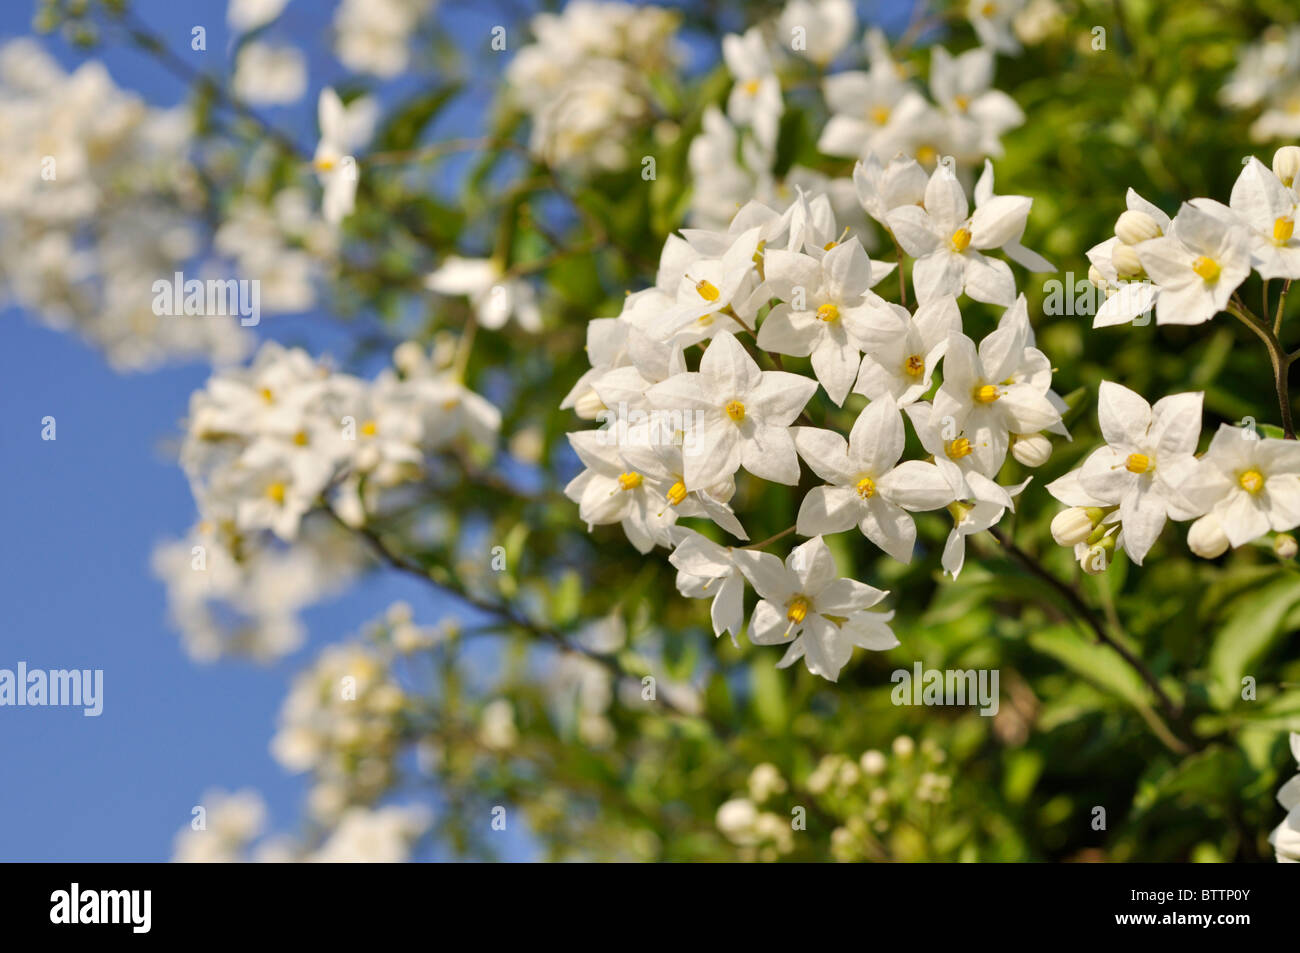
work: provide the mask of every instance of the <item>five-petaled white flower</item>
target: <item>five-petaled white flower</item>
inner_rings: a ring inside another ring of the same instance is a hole
[[[504,270],[495,259],[472,259],[448,255],[441,267],[426,277],[425,284],[429,289],[444,295],[468,297],[475,310],[477,321],[484,328],[495,330],[502,328],[512,315],[523,330],[534,332],[541,331],[541,320],[533,289],[526,281],[518,278],[507,278]]]
[[[722,546],[691,530],[683,528],[675,528],[672,532],[677,544],[668,561],[678,569],[676,585],[680,593],[687,598],[712,598],[710,615],[716,637],[727,631],[735,645],[744,621],[743,597],[744,593],[744,578],[736,566],[733,557],[733,550]]]
[[[1255,268],[1263,279],[1280,278],[1292,279],[1300,278],[1300,235],[1296,235],[1297,195],[1255,157],[1251,157],[1235,182],[1228,207],[1209,199],[1195,199],[1190,204],[1209,212],[1227,223],[1239,224],[1246,228],[1251,256]]]
[[[323,188],[322,215],[329,224],[336,225],[353,212],[359,177],[358,165],[350,153],[369,139],[378,117],[378,103],[370,97],[363,97],[345,106],[334,90],[327,87],[321,91],[318,101],[318,120],[321,136],[313,160],[313,167]]]
[[[901,306],[892,304],[874,309],[868,317],[868,328],[862,335],[868,342],[853,391],[871,399],[890,398],[905,406],[921,399],[930,390],[933,374],[946,349],[950,335],[962,330],[961,317],[955,298],[943,295],[919,306],[914,315]]]
[[[1225,309],[1234,291],[1251,273],[1251,259],[1248,236],[1243,227],[1227,222],[1196,206],[1184,204],[1172,223],[1169,234],[1142,242],[1134,248],[1145,271],[1161,289],[1156,305],[1157,324],[1201,324]]]
[[[1225,423],[1220,425],[1198,467],[1180,487],[1197,511],[1214,514],[1233,549],[1272,530],[1285,531],[1300,525],[1300,441],[1262,438],[1252,428],[1238,428]]]

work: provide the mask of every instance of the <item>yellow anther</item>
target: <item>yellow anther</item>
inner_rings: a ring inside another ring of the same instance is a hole
[[[801,624],[805,619],[810,608],[810,603],[808,599],[802,595],[795,595],[787,604],[787,617],[788,621],[794,624]]]
[[[969,97],[962,95],[955,96],[954,102],[960,112],[964,113],[968,110],[970,103]]]
[[[875,483],[870,477],[864,476],[857,483],[855,488],[858,495],[863,499],[869,499],[875,495],[876,489]]]
[[[1134,453],[1127,456],[1125,463],[1125,468],[1130,472],[1136,474],[1143,474],[1149,471],[1152,467],[1152,463],[1149,457],[1144,454],[1138,453]]]
[[[634,471],[621,473],[618,478],[618,482],[622,490],[626,491],[633,490],[641,486],[643,481],[642,475]]]
[[[259,394],[265,402],[269,404],[274,401],[274,396],[272,391],[268,387],[264,387],[259,390]]]
[[[1288,218],[1277,218],[1274,223],[1273,232],[1274,241],[1278,244],[1283,244],[1289,241],[1293,237],[1295,225],[1294,219]]]
[[[832,303],[827,303],[820,306],[817,310],[816,314],[819,320],[829,323],[839,319],[839,311],[837,306]]]
[[[728,417],[738,424],[745,418],[745,405],[741,402],[737,400],[732,400],[725,405],[724,409]]]
[[[977,402],[983,404],[989,404],[997,400],[1000,395],[995,385],[988,384],[975,387],[972,393],[973,399]]]
[[[959,253],[964,252],[969,246],[971,242],[971,234],[970,230],[963,226],[955,231],[950,238],[950,243],[953,250]]]
[[[824,244],[823,249],[825,251],[830,251],[838,245],[837,241],[832,240]]]
[[[1238,480],[1240,486],[1249,493],[1254,494],[1258,493],[1264,486],[1264,476],[1259,470],[1251,469],[1240,474]]]
[[[749,95],[755,95],[759,91],[760,83],[758,80],[754,79],[745,83],[743,87],[744,91]]]
[[[916,154],[917,161],[924,166],[928,166],[934,163],[937,158],[938,153],[934,147],[927,145],[922,145],[917,147]]]
[[[696,290],[703,299],[711,302],[719,300],[720,293],[716,286],[706,280],[701,280],[696,282]]]
[[[265,492],[267,497],[277,504],[283,504],[286,496],[287,488],[285,482],[277,481],[268,485]]]
[[[378,426],[376,421],[372,419],[365,420],[360,428],[362,434],[367,437],[372,437],[376,435],[378,431]]]
[[[331,157],[323,156],[314,160],[313,165],[316,170],[322,172],[331,172],[336,166],[336,160]]]
[[[309,434],[304,430],[298,430],[293,437],[293,443],[298,446],[307,446],[309,443]]]
[[[985,2],[980,9],[981,15],[986,18],[992,18],[997,12],[997,5],[992,2]]]
[[[950,459],[957,460],[969,455],[972,451],[972,446],[968,438],[963,437],[959,437],[945,444],[945,452]]]
[[[682,502],[687,496],[687,491],[683,482],[679,480],[672,485],[666,493],[666,497],[671,506],[676,506]]]
[[[871,120],[877,125],[883,125],[889,120],[891,113],[890,109],[884,106],[875,106],[870,113]]]
[[[925,360],[923,355],[913,354],[905,359],[903,365],[903,369],[906,374],[912,377],[919,377],[923,375],[925,368]]]
[[[1200,256],[1194,262],[1192,266],[1194,272],[1206,282],[1211,283],[1217,281],[1221,271],[1220,265],[1213,259],[1206,256]]]

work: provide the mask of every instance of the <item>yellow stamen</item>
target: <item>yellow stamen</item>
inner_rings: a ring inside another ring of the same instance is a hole
[[[305,430],[300,430],[294,434],[293,443],[298,446],[307,446],[309,443],[309,436]]]
[[[725,405],[724,409],[728,417],[738,424],[745,418],[745,405],[741,402],[737,400],[732,400]]]
[[[1126,458],[1125,467],[1129,472],[1140,475],[1145,473],[1153,467],[1149,457],[1140,453],[1132,453]]]
[[[751,96],[757,94],[761,83],[757,80],[750,80],[744,84],[743,88],[746,93]]]
[[[720,296],[720,291],[713,284],[706,280],[699,280],[695,286],[697,291],[703,299],[712,302],[717,300]]]
[[[950,238],[950,243],[953,250],[959,253],[964,252],[969,246],[971,242],[971,232],[964,226],[955,231]]]
[[[273,392],[268,388],[264,387],[260,389],[259,393],[263,400],[270,405],[274,400]]]
[[[313,163],[316,170],[322,172],[330,172],[336,167],[336,161],[332,158],[326,156],[315,159]]]
[[[865,476],[860,479],[856,485],[856,493],[863,499],[868,499],[874,496],[876,489],[875,482],[869,477]]]
[[[823,251],[830,251],[838,245],[837,241],[832,240],[823,245]]]
[[[1289,241],[1293,237],[1295,224],[1293,219],[1287,218],[1279,218],[1275,220],[1273,231],[1274,242],[1278,244],[1283,244]]]
[[[889,108],[882,106],[876,106],[871,110],[870,117],[876,125],[884,125],[890,117],[891,112]]]
[[[622,490],[626,491],[633,490],[640,487],[643,481],[642,475],[634,471],[621,473],[618,478],[618,482]]]
[[[915,354],[906,358],[903,365],[903,369],[906,374],[912,377],[919,377],[923,375],[925,368],[925,361],[923,355]]]
[[[946,444],[945,451],[949,458],[955,460],[960,459],[972,453],[973,448],[968,438],[963,437],[959,437]]]
[[[810,603],[808,599],[802,595],[795,595],[787,604],[787,620],[794,624],[801,624],[805,619],[810,608]]]
[[[666,493],[666,497],[671,506],[676,506],[686,498],[687,492],[683,482],[679,480],[672,485]]]
[[[817,310],[816,315],[821,321],[829,323],[839,319],[839,311],[837,306],[832,303],[827,303],[820,306]]]
[[[964,113],[968,110],[970,103],[969,97],[962,95],[955,96],[954,102],[958,109],[960,111]]]
[[[283,504],[286,496],[287,487],[284,482],[276,481],[268,485],[265,492],[267,497],[277,504]]]
[[[977,402],[983,404],[989,404],[997,400],[1000,395],[996,387],[990,384],[985,384],[975,388],[972,393],[973,399]]]
[[[928,166],[934,163],[937,157],[937,151],[934,147],[927,145],[920,145],[916,151],[916,158],[918,162],[924,166]]]
[[[1264,476],[1259,470],[1251,469],[1240,474],[1238,480],[1240,486],[1249,493],[1254,494],[1258,493],[1264,486]]]
[[[376,435],[378,428],[376,421],[369,419],[364,421],[361,427],[361,433],[367,437],[372,437]]]
[[[1205,256],[1200,256],[1194,262],[1192,266],[1194,272],[1206,282],[1211,283],[1217,281],[1221,271],[1219,264],[1214,260]]]
[[[985,2],[980,9],[981,15],[986,18],[991,18],[997,13],[997,5],[992,2]]]

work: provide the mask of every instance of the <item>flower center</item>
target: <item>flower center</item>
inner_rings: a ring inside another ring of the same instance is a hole
[[[955,231],[950,238],[950,243],[953,250],[959,253],[964,252],[970,245],[972,236],[970,230],[963,226]]]
[[[863,499],[869,499],[875,495],[876,489],[875,483],[869,476],[864,476],[856,483],[856,493]]]
[[[1241,473],[1238,479],[1239,485],[1249,493],[1254,494],[1258,493],[1263,488],[1264,482],[1264,475],[1258,470],[1252,469]]]
[[[749,95],[755,95],[759,91],[760,83],[758,80],[754,79],[745,83],[743,89]]]
[[[286,496],[287,487],[285,483],[281,481],[276,481],[267,486],[265,493],[267,497],[277,504],[283,504]]]
[[[724,407],[725,412],[730,419],[739,424],[745,418],[745,405],[741,402],[737,400],[731,400]]]
[[[801,624],[805,619],[810,608],[810,602],[804,595],[795,595],[787,604],[787,617],[788,621],[794,624]]]
[[[309,443],[309,434],[304,430],[298,430],[293,437],[293,443],[297,446],[307,446]]]
[[[981,6],[980,11],[981,15],[986,18],[992,18],[997,12],[997,7],[995,3],[991,2],[986,2]]]
[[[877,125],[884,125],[890,117],[890,109],[884,106],[875,106],[870,113],[871,120]]]
[[[1273,230],[1273,237],[1276,244],[1283,244],[1289,241],[1293,237],[1295,224],[1293,219],[1281,217],[1275,220]]]
[[[920,377],[924,373],[925,367],[924,355],[914,354],[906,358],[903,365],[903,369],[906,374],[912,377]]]
[[[378,428],[376,421],[369,419],[364,421],[361,427],[361,433],[367,437],[372,437],[376,435]]]
[[[314,161],[315,170],[322,172],[330,172],[335,168],[336,164],[335,160],[331,157],[323,156]]]
[[[936,159],[938,154],[936,149],[932,146],[928,145],[922,145],[917,148],[915,157],[920,164],[927,166],[933,164]]]
[[[997,400],[1000,395],[996,387],[990,384],[985,384],[975,388],[972,393],[973,399],[980,404],[989,404]]]
[[[634,471],[621,473],[618,478],[618,482],[622,490],[626,491],[633,490],[640,487],[643,481],[642,475]]]
[[[1147,455],[1139,453],[1132,453],[1126,458],[1125,467],[1129,472],[1136,474],[1143,474],[1152,469],[1152,463]]]
[[[687,492],[683,482],[679,480],[672,485],[666,493],[666,497],[671,506],[675,506],[679,504],[685,499]]]
[[[1194,272],[1199,276],[1207,283],[1211,283],[1217,281],[1221,271],[1220,265],[1214,259],[1204,256],[1200,256],[1194,262],[1192,266]]]
[[[711,302],[717,301],[720,297],[720,293],[716,286],[706,280],[701,280],[696,282],[695,287],[700,296],[705,300]]]
[[[972,447],[968,438],[962,437],[958,437],[947,444],[945,448],[946,453],[949,458],[954,460],[963,458],[972,452]]]
[[[968,110],[970,103],[969,97],[962,95],[955,96],[954,102],[959,111],[964,113]]]
[[[817,310],[816,315],[822,321],[828,323],[833,322],[839,318],[839,311],[837,306],[832,303],[827,303],[820,306]]]
[[[265,403],[270,404],[274,402],[274,395],[270,388],[264,387],[259,390],[259,393]]]

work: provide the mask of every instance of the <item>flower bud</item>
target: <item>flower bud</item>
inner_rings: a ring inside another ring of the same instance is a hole
[[[1105,290],[1107,286],[1107,282],[1104,276],[1098,268],[1094,265],[1090,265],[1088,275],[1088,280],[1097,287]]]
[[[1282,147],[1276,151],[1272,163],[1272,169],[1285,186],[1291,187],[1296,184],[1297,176],[1300,176],[1300,146],[1291,145]]]
[[[1059,545],[1072,547],[1087,540],[1092,533],[1101,511],[1095,508],[1087,508],[1075,506],[1062,511],[1053,519],[1050,529],[1053,537]]]
[[[574,410],[578,417],[585,420],[596,420],[600,412],[607,409],[594,389],[581,396],[575,403]]]
[[[1012,439],[1011,451],[1016,460],[1026,467],[1034,468],[1041,466],[1049,460],[1052,450],[1051,442],[1045,435],[1039,433],[1030,435],[1014,435]]]
[[[419,370],[425,360],[425,352],[422,346],[414,340],[408,340],[399,345],[394,351],[393,360],[396,367],[406,376],[410,376]]]
[[[1215,558],[1225,552],[1229,545],[1229,541],[1224,533],[1217,517],[1212,514],[1208,514],[1194,521],[1188,531],[1188,547],[1197,555],[1208,559]]]
[[[1115,547],[1115,535],[1108,535],[1087,548],[1080,557],[1080,564],[1085,573],[1092,575],[1099,575],[1107,570],[1113,558]]]
[[[1140,258],[1132,246],[1120,243],[1112,249],[1112,263],[1120,279],[1131,279],[1140,278],[1145,274]]]
[[[1147,240],[1161,236],[1163,232],[1158,222],[1150,215],[1141,211],[1128,210],[1121,214],[1115,226],[1115,234],[1123,244],[1131,246]]]
[[[1275,554],[1280,558],[1285,560],[1294,559],[1300,549],[1295,537],[1290,534],[1284,533],[1276,536],[1274,540],[1273,546]]]

